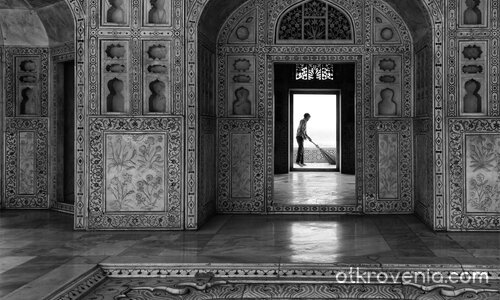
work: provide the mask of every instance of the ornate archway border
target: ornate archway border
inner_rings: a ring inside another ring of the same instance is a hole
[[[87,52],[86,39],[86,23],[87,19],[85,5],[86,7],[86,0],[65,0],[71,11],[75,22],[75,55],[76,71],[75,69],[76,82],[75,129],[75,145],[76,149],[75,156],[75,190],[74,221],[74,229],[87,229],[87,207],[86,166],[86,158],[85,154],[86,142],[85,138],[86,134],[85,124],[86,120],[86,101],[85,96],[87,93],[87,61],[86,56]]]
[[[444,186],[443,129],[444,122],[443,109],[443,96],[444,74],[443,69],[444,45],[443,41],[444,27],[443,3],[439,4],[437,0],[421,0],[432,22],[433,66],[433,80],[434,84],[433,99],[433,126],[434,190],[434,229],[446,229],[444,194]],[[197,115],[197,80],[196,76],[198,67],[197,54],[198,33],[197,28],[202,11],[210,0],[206,0],[202,2],[192,0],[187,3],[186,26],[186,65],[187,69],[186,76],[186,91],[187,99],[186,103],[187,121],[187,151],[188,155],[186,176],[188,189],[187,207],[196,207],[197,199],[196,191],[197,181],[197,163],[196,159],[197,153],[198,122]],[[186,228],[194,230],[197,226],[197,213],[186,216]]]

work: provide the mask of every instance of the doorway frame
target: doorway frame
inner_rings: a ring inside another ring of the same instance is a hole
[[[340,172],[340,159],[341,151],[340,153],[341,132],[340,128],[341,120],[341,116],[340,112],[341,106],[341,89],[314,89],[302,88],[300,89],[289,89],[288,93],[289,109],[288,113],[289,115],[289,140],[289,171],[300,172]],[[335,168],[324,169],[316,168],[312,168],[304,169],[294,168],[294,163],[293,150],[296,124],[293,124],[294,102],[294,94],[307,94],[330,95],[336,95],[336,128],[336,163]]]
[[[347,55],[339,54],[323,55],[312,53],[306,56],[302,53],[280,53],[280,51],[272,51],[266,57],[266,63],[261,66],[261,73],[266,74],[265,82],[266,90],[265,104],[266,110],[266,139],[267,143],[266,148],[266,195],[265,199],[266,207],[266,212],[270,214],[291,214],[295,213],[300,214],[363,214],[363,149],[362,145],[363,137],[363,103],[364,95],[362,86],[366,80],[366,75],[363,71],[364,55]],[[295,64],[308,63],[322,63],[326,64],[345,63],[353,63],[355,68],[355,91],[354,95],[355,103],[355,146],[356,150],[355,171],[355,178],[356,182],[355,187],[356,200],[354,204],[346,205],[275,205],[273,201],[274,189],[274,161],[275,135],[274,131],[275,119],[275,92],[274,87],[275,69],[275,65],[281,63]]]

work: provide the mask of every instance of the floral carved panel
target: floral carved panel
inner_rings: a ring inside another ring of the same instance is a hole
[[[398,150],[399,146],[398,135],[397,133],[383,133],[379,135],[379,176],[378,174],[379,180],[378,191],[379,199],[397,199],[398,195],[399,172],[398,167]]]
[[[161,212],[165,210],[165,173],[166,169],[165,160],[165,140],[166,134],[159,133],[151,134],[145,134],[138,133],[134,134],[106,134],[106,170],[105,174],[106,188],[106,212],[145,211],[150,211]]]
[[[366,121],[364,125],[365,133],[364,170],[364,198],[365,204],[364,211],[367,213],[382,213],[413,212],[413,176],[412,168],[413,164],[412,143],[412,124],[411,120],[406,120],[385,121],[376,121],[372,120]]]
[[[90,179],[89,228],[98,229],[142,228],[159,229],[163,228],[174,229],[181,229],[183,224],[182,187],[182,117],[170,117],[168,118],[92,118],[90,124]]]
[[[218,185],[217,212],[262,212],[265,210],[264,199],[264,164],[265,144],[264,139],[265,127],[263,121],[255,120],[219,120],[218,127],[218,160],[219,164],[218,175]]]
[[[25,195],[31,195],[35,194],[35,158],[36,160],[35,151],[35,133],[31,131],[20,131],[19,134],[19,163],[18,186],[18,193]]]
[[[251,133],[245,133],[243,134],[237,133],[235,134],[231,134],[231,186],[231,196],[234,198],[250,198],[252,195],[252,156]]]
[[[500,119],[449,119],[450,132],[449,139],[449,165],[448,173],[450,174],[449,195],[450,202],[448,208],[449,218],[448,230],[500,230],[500,209],[499,205],[500,199],[498,176],[500,166],[497,158],[500,153]]]
[[[5,202],[7,208],[49,208],[48,195],[48,121],[45,119],[8,119],[6,128],[5,139],[6,150],[5,163]]]
[[[484,134],[472,135],[465,135],[466,171],[466,185],[467,207],[466,211],[470,213],[486,213],[491,212],[496,213],[500,213],[500,134]]]

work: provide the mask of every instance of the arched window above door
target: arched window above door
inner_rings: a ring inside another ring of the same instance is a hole
[[[336,7],[320,0],[312,0],[303,3],[297,6],[293,7],[283,14],[278,23],[276,42],[281,43],[299,42],[300,43],[353,43],[353,33],[351,23],[349,17],[342,11]]]

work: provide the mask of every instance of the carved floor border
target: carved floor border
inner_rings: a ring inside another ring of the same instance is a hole
[[[57,291],[45,299],[51,300],[72,299],[140,299],[259,299],[267,298],[292,299],[338,299],[437,299],[498,299],[500,292],[500,265],[492,266],[477,265],[473,266],[437,264],[359,264],[351,265],[339,263],[335,264],[158,264],[135,264],[103,263]],[[413,280],[417,274],[446,278],[469,272],[485,272],[488,276],[488,282],[472,285],[454,283],[438,284]],[[378,274],[386,274],[388,278],[384,279]],[[408,274],[403,279],[402,274]]]

